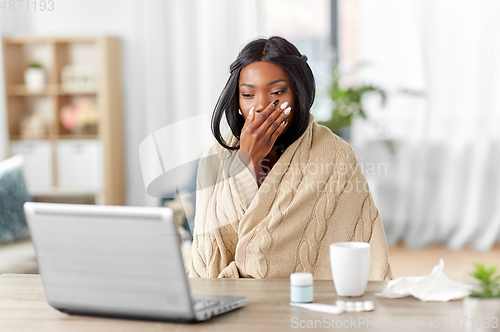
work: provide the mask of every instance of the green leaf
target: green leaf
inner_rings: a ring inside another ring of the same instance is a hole
[[[493,265],[488,267],[483,264],[478,262],[474,262],[475,269],[471,276],[478,280],[478,284],[476,285],[476,289],[471,293],[470,297],[485,298],[500,298],[500,276],[495,276],[497,269],[498,265]]]

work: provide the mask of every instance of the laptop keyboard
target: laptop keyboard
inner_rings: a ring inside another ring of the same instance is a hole
[[[219,301],[211,300],[193,300],[193,307],[195,311],[204,310],[218,305],[219,303]]]

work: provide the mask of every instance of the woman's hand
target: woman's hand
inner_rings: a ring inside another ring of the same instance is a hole
[[[286,120],[291,109],[286,107],[285,103],[283,108],[278,106],[279,100],[277,100],[270,104],[261,112],[257,112],[251,111],[244,124],[240,138],[240,157],[247,166],[253,165],[255,173],[259,168],[260,161],[269,154],[276,140],[283,131],[286,126]]]

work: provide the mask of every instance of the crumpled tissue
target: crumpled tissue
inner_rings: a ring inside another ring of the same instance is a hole
[[[381,293],[376,293],[376,295],[387,298],[400,298],[408,296],[413,296],[418,299],[425,302],[430,301],[435,301],[444,302],[463,298],[470,295],[473,286],[469,284],[454,281],[450,279],[443,273],[444,263],[443,259],[440,259],[439,264],[435,266],[429,275],[417,277],[402,277],[389,281],[387,285]]]

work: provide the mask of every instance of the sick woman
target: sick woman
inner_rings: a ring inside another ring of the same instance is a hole
[[[282,37],[254,39],[244,47],[230,67],[230,76],[217,102],[212,119],[212,131],[217,141],[201,158],[198,167],[194,234],[191,255],[190,276],[213,278],[288,278],[293,272],[311,272],[315,279],[332,279],[329,250],[330,244],[340,242],[367,242],[371,248],[369,280],[391,280],[392,275],[389,263],[387,242],[381,219],[360,166],[350,146],[327,128],[317,124],[310,112],[315,96],[315,79],[305,57],[295,46]],[[224,118],[230,132],[223,136],[221,127]]]

